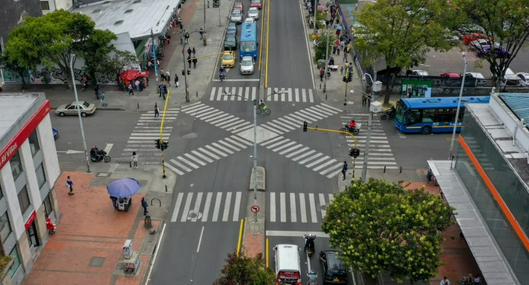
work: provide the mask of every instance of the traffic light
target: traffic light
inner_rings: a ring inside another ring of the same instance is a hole
[[[307,121],[304,121],[303,124],[303,132],[307,132],[308,126],[308,125]]]
[[[213,8],[216,8],[220,7],[220,0],[214,0],[213,3]]]
[[[351,148],[349,154],[351,157],[356,158],[359,156],[360,152],[361,151],[357,148]]]
[[[166,149],[167,149],[168,145],[168,142],[166,141],[162,141],[160,146],[162,147],[160,148],[162,151]]]
[[[160,139],[156,139],[155,142],[155,146],[157,149],[161,149],[161,140]]]

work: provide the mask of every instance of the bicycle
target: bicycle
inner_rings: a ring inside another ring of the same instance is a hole
[[[264,104],[259,104],[256,111],[257,111],[257,115],[258,114],[270,115],[271,114],[271,110],[268,106],[263,103]]]

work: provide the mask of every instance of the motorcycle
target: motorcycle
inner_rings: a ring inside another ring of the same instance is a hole
[[[271,110],[268,106],[264,104],[259,104],[257,110],[257,114],[271,115],[269,114],[271,114]]]
[[[315,235],[311,234],[306,234],[304,235],[305,243],[304,250],[310,258],[314,254],[315,250],[315,246],[314,241],[316,237]]]
[[[356,123],[356,128],[352,129],[348,127],[350,126],[346,125],[343,125],[345,126],[340,129],[342,131],[346,131],[352,133],[354,135],[358,135],[361,127],[361,125],[360,123]]]
[[[382,120],[391,120],[395,118],[396,113],[396,109],[392,106],[391,107],[386,109],[381,113],[380,118]]]
[[[106,164],[107,163],[111,161],[111,157],[103,150],[97,149],[92,149],[90,152],[90,158],[92,162],[99,162],[103,160]]]

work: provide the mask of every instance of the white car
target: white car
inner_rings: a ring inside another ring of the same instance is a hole
[[[520,86],[529,86],[529,72],[520,72],[515,75],[520,79]]]
[[[520,78],[509,68],[507,68],[504,76],[505,82],[505,84],[509,85],[513,85],[515,86],[520,85]]]
[[[415,76],[427,76],[429,75],[427,71],[423,70],[412,70],[412,73],[411,74]]]
[[[255,22],[254,18],[250,17],[247,17],[244,21],[244,23],[254,23]]]
[[[466,72],[465,76],[475,79],[485,79],[485,78],[482,73],[476,72]]]
[[[240,73],[244,75],[251,74],[255,73],[254,72],[254,62],[252,57],[250,56],[243,56],[240,62]]]
[[[259,11],[257,7],[250,7],[248,11],[248,16],[249,18],[253,18],[254,20],[258,20],[259,18]]]
[[[242,21],[243,14],[239,11],[241,10],[233,10],[230,16],[230,21],[237,23],[241,23]]]

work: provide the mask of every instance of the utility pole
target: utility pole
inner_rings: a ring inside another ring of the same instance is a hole
[[[156,81],[158,82],[159,80],[159,73],[156,54],[156,48],[154,34],[153,35],[153,31],[151,28],[151,38],[152,56],[154,65]]]
[[[466,55],[463,51],[462,55],[464,62],[464,67],[463,76],[460,88],[456,113],[453,129],[452,134],[449,152],[449,160],[451,160],[454,156],[454,145],[456,133],[458,122],[459,117],[462,98],[463,93],[466,74],[467,66],[467,62]]]
[[[188,69],[185,56],[185,48],[187,45],[187,40],[184,40],[184,43],[182,49],[182,54],[184,69],[184,81],[185,95],[185,99],[186,103],[189,103],[190,101],[189,95],[188,84],[187,79]]]

